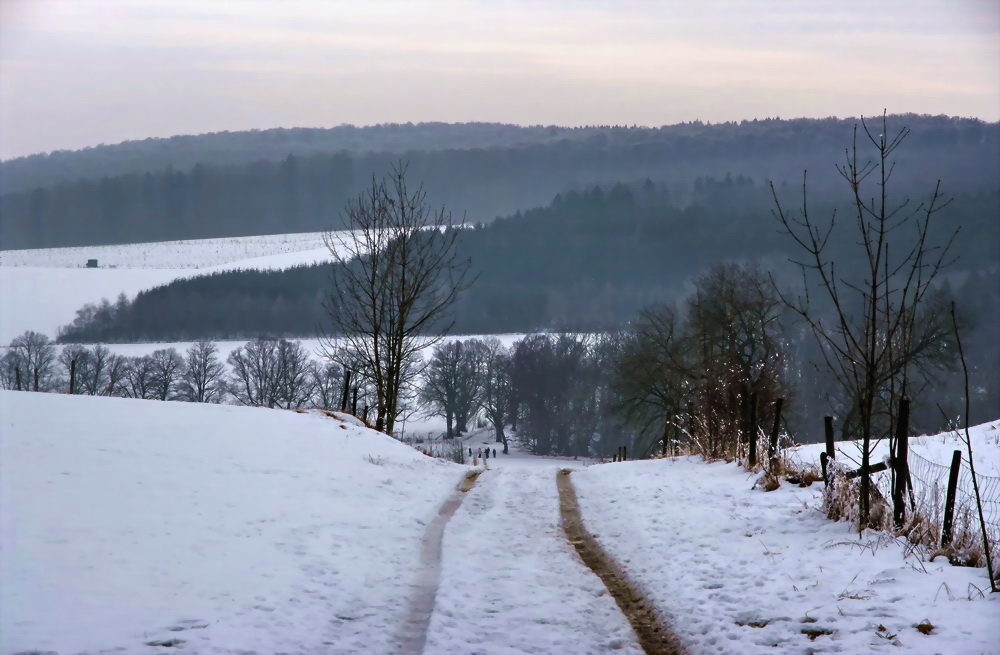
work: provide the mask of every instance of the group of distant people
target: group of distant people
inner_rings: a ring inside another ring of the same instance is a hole
[[[477,457],[483,459],[487,459],[491,456],[490,453],[490,448],[482,449],[484,448],[480,447],[477,452]],[[492,451],[492,455],[495,459],[497,456],[497,452],[495,448]],[[473,451],[471,447],[469,447],[469,457],[471,458],[473,454]]]

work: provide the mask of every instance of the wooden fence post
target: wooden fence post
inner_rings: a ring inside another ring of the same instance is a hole
[[[829,486],[828,471],[828,465],[829,457],[826,451],[822,451],[820,455],[820,460],[822,472],[822,476],[824,481],[824,486]]]
[[[72,396],[75,392],[75,385],[76,363],[76,359],[71,360],[70,373],[70,381],[69,392]]]
[[[670,428],[670,424],[669,415],[665,418],[664,425],[662,441],[662,454],[665,458],[668,454],[668,445]]]
[[[909,477],[908,472],[908,440],[909,400],[903,397],[900,401],[897,420],[896,451],[893,456],[894,483],[892,492],[893,506],[893,520],[896,530],[901,529],[905,520],[905,496],[906,484]]]
[[[944,547],[951,543],[952,536],[952,527],[957,486],[962,454],[960,450],[954,450],[950,471],[941,540],[941,546]]]
[[[833,417],[831,416],[825,416],[824,419],[825,443],[826,452],[829,458],[835,458],[834,438]]]
[[[627,461],[627,446],[622,446],[622,455],[623,461]]]
[[[775,418],[773,427],[770,436],[768,448],[768,463],[769,469],[773,469],[777,453],[777,445],[781,414],[783,402],[783,398],[778,398],[775,402]]]
[[[750,396],[750,424],[749,447],[749,463],[751,469],[755,467],[757,463],[757,437],[758,433],[757,418],[757,393],[753,392]]]
[[[353,389],[353,397],[351,405],[351,414],[355,416],[357,415],[357,406],[359,389],[356,385]]]
[[[351,371],[350,369],[345,369],[345,376],[341,399],[340,410],[342,412],[346,412],[348,407],[348,402],[350,389]]]

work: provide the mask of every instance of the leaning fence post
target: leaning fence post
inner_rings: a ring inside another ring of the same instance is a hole
[[[953,454],[948,485],[944,517],[941,540],[941,546],[944,547],[951,543],[952,536],[952,527],[958,478],[962,456],[961,450],[955,450]]]
[[[769,461],[768,463],[769,469],[773,469],[774,463],[776,458],[778,435],[780,424],[781,413],[783,402],[783,398],[778,398],[775,402],[775,418],[773,427],[770,436],[768,450],[768,455]]]
[[[835,458],[834,439],[833,416],[825,416],[824,419],[825,443],[826,452],[829,458]]]
[[[893,494],[893,517],[894,525],[897,530],[902,528],[905,518],[905,493],[908,477],[908,438],[909,400],[904,398],[900,400],[897,422],[896,451],[893,457],[894,481]]]
[[[69,392],[72,396],[75,392],[76,359],[71,360],[70,373],[70,381]]]
[[[750,394],[750,424],[749,447],[749,463],[751,469],[755,467],[757,463],[757,438],[758,434],[757,419],[757,393],[755,392]]]

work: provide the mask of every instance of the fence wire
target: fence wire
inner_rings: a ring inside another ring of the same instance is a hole
[[[935,524],[940,525],[943,519],[950,473],[950,465],[943,465],[929,460],[911,450],[908,454],[908,464],[916,502]],[[978,482],[987,534],[991,544],[1000,544],[1000,477],[977,474],[976,478]],[[963,456],[958,477],[954,515],[956,521],[965,520],[973,522],[976,534],[980,532],[975,492],[971,468]]]

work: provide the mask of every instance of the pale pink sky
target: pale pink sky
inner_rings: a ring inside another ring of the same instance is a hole
[[[879,2],[808,0],[545,1],[511,0],[444,2],[213,0],[0,0],[0,158],[156,136],[256,128],[420,121],[494,121],[527,124],[666,124],[689,120],[719,121],[771,116],[853,116],[881,111],[960,115],[1000,121],[1000,3],[996,0],[883,0]]]

